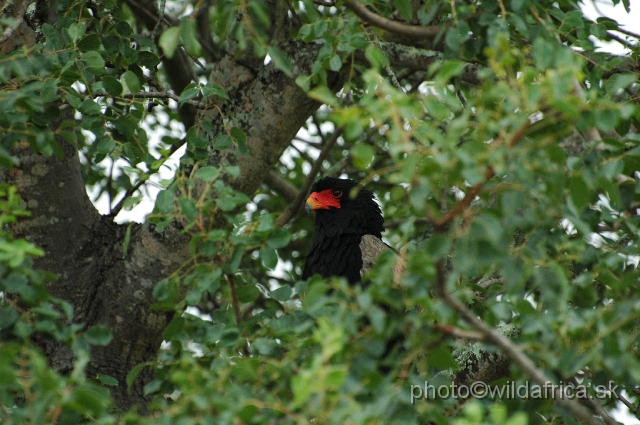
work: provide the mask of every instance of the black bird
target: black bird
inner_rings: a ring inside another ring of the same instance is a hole
[[[339,276],[345,277],[350,283],[360,282],[361,278],[372,266],[378,255],[390,247],[381,240],[381,233],[384,229],[384,221],[380,208],[375,199],[375,195],[370,190],[360,189],[353,199],[350,192],[358,185],[354,180],[326,177],[317,181],[311,188],[311,193],[306,202],[308,208],[316,211],[316,228],[312,247],[307,257],[302,276],[304,280],[318,273],[324,277]]]

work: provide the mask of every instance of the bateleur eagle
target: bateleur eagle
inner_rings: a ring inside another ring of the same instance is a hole
[[[378,255],[390,247],[381,240],[381,233],[384,229],[384,218],[372,192],[361,188],[353,199],[350,192],[358,185],[354,180],[326,177],[319,180],[312,186],[310,195],[307,200],[307,208],[316,211],[315,234],[312,247],[307,257],[302,276],[304,280],[318,273],[323,277],[342,276],[352,283],[360,281],[362,276],[372,267]]]

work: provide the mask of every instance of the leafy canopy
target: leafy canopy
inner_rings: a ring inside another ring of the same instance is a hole
[[[640,170],[637,36],[621,31],[613,18],[586,19],[576,1],[364,1],[376,15],[420,27],[439,26],[432,39],[409,39],[364,21],[354,13],[353,2],[272,2],[289,10],[290,38],[319,46],[310,72],[301,73],[271,31],[272,16],[266,1],[193,2],[193,8],[206,7],[214,46],[237,55],[250,53],[291,76],[309,96],[323,104],[273,171],[301,188],[318,147],[338,131],[343,132],[321,166],[322,171],[361,180],[379,196],[389,228],[385,237],[401,254],[385,253],[366,286],[348,286],[342,279],[298,281],[312,230],[312,220],[303,216],[280,228],[276,219],[289,203],[265,186],[256,194],[243,194],[227,184],[240,173],[235,163],[212,163],[213,152],[232,152],[235,159],[250,155],[244,130],[229,116],[221,129],[202,119],[178,137],[166,135],[152,147],[150,135],[179,117],[176,105],[189,105],[209,115],[229,100],[228,90],[211,79],[196,20],[188,12],[179,16],[153,43],[125,2],[60,1],[58,22],[42,25],[38,44],[0,58],[1,165],[8,170],[16,164],[10,149],[24,141],[43,155],[61,155],[57,135],[82,153],[85,183],[116,199],[155,176],[173,152],[187,144],[178,175],[161,190],[149,220],[160,230],[179,221],[191,238],[189,262],[155,286],[156,308],[178,312],[165,332],[156,362],[132,369],[128,385],[146,365],[154,368],[155,378],[144,389],[152,398],[150,416],[111,411],[108,387],[123,384],[108,375],[84,377],[90,346],[110,343],[108,329],[68,323],[73,307],[45,293],[46,275],[31,268],[29,257],[44,254],[39,248],[2,230],[0,237],[0,365],[0,417],[3,423],[389,423],[539,423],[541,414],[550,424],[578,423],[568,412],[546,399],[477,399],[460,410],[461,399],[412,400],[412,386],[449,384],[459,369],[469,344],[442,331],[447,328],[474,330],[441,294],[450,292],[488,326],[518,329],[509,335],[538,369],[558,383],[576,379],[589,388],[614,382],[631,397],[640,377],[637,342],[640,302],[638,281]],[[55,373],[33,341],[34,334],[67,342],[75,354],[75,369],[69,377]],[[161,60],[185,52],[197,62],[198,80],[173,94]],[[13,187],[1,186],[0,223],[10,223],[25,214]],[[595,48],[596,40],[611,40],[613,34],[630,49],[620,57]],[[523,384],[532,374],[513,363],[508,378]],[[328,82],[339,71],[347,77],[338,95]],[[228,224],[216,227],[205,219],[220,211]],[[127,164],[116,174],[105,158]],[[128,195],[122,207],[131,208],[141,197]],[[481,343],[477,348],[498,354],[495,344]],[[608,410],[616,405],[616,394],[602,400]]]

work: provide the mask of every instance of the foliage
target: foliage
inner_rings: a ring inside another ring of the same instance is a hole
[[[309,74],[300,75],[272,33],[269,6],[262,1],[225,0],[206,5],[215,47],[270,60],[324,106],[307,123],[274,171],[298,188],[303,186],[315,149],[340,127],[344,132],[322,166],[322,171],[361,180],[379,196],[389,229],[384,236],[400,253],[384,253],[366,285],[350,286],[342,279],[298,281],[313,229],[311,219],[302,216],[281,228],[275,223],[288,203],[265,185],[250,197],[228,184],[240,171],[234,163],[215,163],[211,158],[221,151],[240,159],[251,154],[236,117],[227,117],[221,130],[204,120],[186,131],[184,139],[167,136],[155,147],[149,141],[164,119],[179,120],[177,104],[214,112],[229,99],[228,90],[209,78],[207,67],[179,94],[150,99],[143,94],[170,85],[159,60],[185,52],[205,64],[194,18],[187,13],[160,35],[156,46],[125,2],[88,3],[68,0],[60,2],[60,18],[55,25],[43,24],[40,43],[0,58],[1,164],[9,170],[16,162],[10,150],[24,141],[43,155],[62,155],[57,136],[82,152],[85,182],[114,198],[149,180],[181,145],[187,144],[177,177],[160,192],[148,221],[159,231],[177,222],[190,237],[190,260],[155,286],[156,309],[178,312],[166,330],[154,367],[155,377],[144,389],[152,398],[149,415],[112,411],[108,395],[111,376],[84,377],[90,346],[109,344],[108,330],[71,323],[72,307],[65,301],[51,298],[44,289],[48,276],[31,268],[29,256],[44,254],[38,247],[11,235],[5,227],[25,214],[13,187],[1,187],[0,280],[0,398],[2,423],[356,423],[578,423],[549,399],[480,398],[464,406],[454,398],[412,400],[413,386],[448,385],[467,342],[447,336],[442,325],[470,329],[468,323],[438,295],[438,281],[492,327],[508,324],[521,330],[512,338],[537,367],[558,383],[577,379],[594,394],[596,386],[614,383],[631,395],[640,378],[637,342],[640,307],[637,264],[639,256],[640,150],[638,92],[637,46],[625,57],[596,50],[594,39],[607,40],[618,25],[612,18],[587,19],[574,1],[423,1],[366,1],[378,15],[442,29],[431,45],[412,39],[403,48],[417,57],[428,50],[438,57],[426,70],[394,65],[390,46],[400,43],[383,30],[367,26],[340,1],[336,7],[323,7],[310,0],[292,4],[292,38],[321,45]],[[74,356],[74,368],[67,377],[54,372],[33,339],[65,340]],[[329,86],[330,75],[347,70],[347,81],[338,95]],[[508,380],[524,384],[531,373],[513,365]],[[117,176],[105,158],[124,161],[123,172]],[[616,393],[602,400],[608,410],[616,405]],[[209,218],[219,213],[227,219],[223,227]],[[138,366],[128,376],[129,385],[146,364]],[[481,343],[482,350],[496,351],[494,344]]]
[[[103,401],[108,398],[108,390],[98,383],[109,383],[109,376],[89,378],[85,376],[84,369],[89,359],[89,345],[107,345],[110,340],[109,330],[103,327],[94,327],[82,332],[83,325],[69,322],[72,316],[73,308],[68,302],[48,296],[44,282],[53,278],[41,272],[32,270],[29,256],[42,256],[43,251],[23,239],[16,239],[4,229],[0,231],[0,290],[2,294],[0,301],[0,363],[2,371],[0,377],[0,403],[3,409],[0,415],[3,424],[46,423],[80,423],[84,417],[97,417],[96,423],[112,423],[107,406]],[[33,341],[49,338],[67,343],[76,359],[73,371],[67,376],[61,376],[50,367],[44,354]],[[15,188],[2,184],[0,188],[0,222],[4,226],[16,222],[18,217],[28,216],[28,212],[21,208]]]

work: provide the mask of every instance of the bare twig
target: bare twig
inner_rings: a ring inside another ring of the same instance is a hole
[[[606,33],[608,37],[630,49],[632,49],[636,47],[634,44],[617,35],[610,31],[607,31]]]
[[[584,404],[591,408],[593,412],[594,412],[601,417],[605,424],[610,425],[618,425],[618,422],[610,416],[606,410],[603,407],[599,400],[595,398],[588,396],[580,399]],[[574,378],[575,384],[578,385],[578,381]]]
[[[337,128],[324,145],[317,159],[313,163],[311,170],[305,180],[303,187],[300,191],[295,199],[278,218],[276,222],[276,226],[281,227],[290,221],[298,212],[302,206],[304,200],[317,175],[321,168],[323,162],[338,139],[343,132],[343,128]]]
[[[294,186],[276,172],[272,170],[265,176],[264,181],[268,186],[289,203],[294,202],[299,193],[296,187]]]
[[[434,226],[434,230],[438,231],[444,229],[454,218],[465,210],[480,192],[487,181],[491,179],[495,174],[492,166],[489,166],[485,174],[485,180],[475,185],[467,192],[465,196],[453,209],[449,211],[441,218],[435,221]]]
[[[438,324],[433,327],[434,330],[437,331],[454,336],[454,337],[464,339],[468,339],[480,341],[486,339],[485,335],[479,332],[476,332],[463,329],[446,324]]]
[[[475,185],[468,191],[464,197],[453,209],[449,211],[441,218],[435,221],[434,226],[434,231],[442,231],[454,218],[465,210],[480,192],[484,186],[495,174],[493,167],[489,165],[485,173],[485,180]],[[515,132],[506,143],[507,147],[511,148],[524,137],[526,131],[531,125],[530,121],[526,120]],[[494,142],[496,146],[501,144],[501,139],[499,139]]]
[[[159,33],[164,14],[166,0],[160,0],[160,7],[158,11],[158,18],[156,23],[152,31],[151,38],[150,36],[151,40],[155,40]]]
[[[488,278],[490,279],[483,280],[479,282],[478,281],[478,286],[482,287],[483,289],[487,289],[494,285],[500,285],[504,284],[504,279],[502,278]]]
[[[640,39],[640,34],[627,30],[623,28],[618,27],[615,31],[619,32],[632,37]]]
[[[180,97],[174,93],[164,92],[149,92],[129,93],[118,96],[112,96],[105,92],[99,91],[91,94],[91,98],[102,97],[108,97],[129,99],[138,98],[152,98],[171,99],[179,103],[180,103]],[[204,103],[192,100],[188,100],[182,103],[187,104],[199,109],[207,110],[208,109],[214,109],[218,106],[213,103]]]
[[[552,400],[561,407],[565,409],[576,418],[586,424],[593,425],[601,425],[601,421],[593,416],[591,412],[579,403],[566,395],[560,386],[553,384],[551,379],[547,376],[524,354],[520,348],[509,339],[480,319],[466,306],[456,298],[452,296],[446,288],[445,266],[442,260],[436,264],[437,273],[435,286],[436,292],[442,300],[458,313],[460,317],[479,332],[483,334],[486,340],[501,349],[503,353],[537,384],[550,390]],[[604,410],[598,414],[608,414]]]
[[[331,7],[335,6],[335,1],[325,0],[313,0],[313,3],[317,5],[327,7]]]
[[[248,356],[249,354],[248,346],[248,342],[246,338],[246,333],[242,325],[242,314],[240,309],[239,302],[236,289],[236,278],[234,274],[228,274],[227,279],[229,283],[232,300],[232,304],[236,320],[236,324],[240,330],[245,339],[243,347],[243,353]]]
[[[613,394],[624,404],[625,404],[630,411],[635,414],[637,413],[637,407],[632,404],[629,400],[625,398],[622,394],[612,390]]]
[[[113,198],[112,193],[113,173],[115,165],[115,160],[112,159],[110,167],[109,174],[107,182],[107,191],[109,208],[110,214],[113,210]]]
[[[427,38],[436,36],[443,28],[439,26],[420,26],[410,25],[388,19],[377,14],[369,10],[356,0],[345,0],[344,4],[362,19],[370,23],[375,26],[392,32],[410,37],[421,38]]]
[[[123,207],[126,200],[138,190],[147,180],[147,178],[142,178],[136,182],[133,186],[126,191],[124,195],[116,205],[112,208],[107,216],[112,218],[117,216]]]

